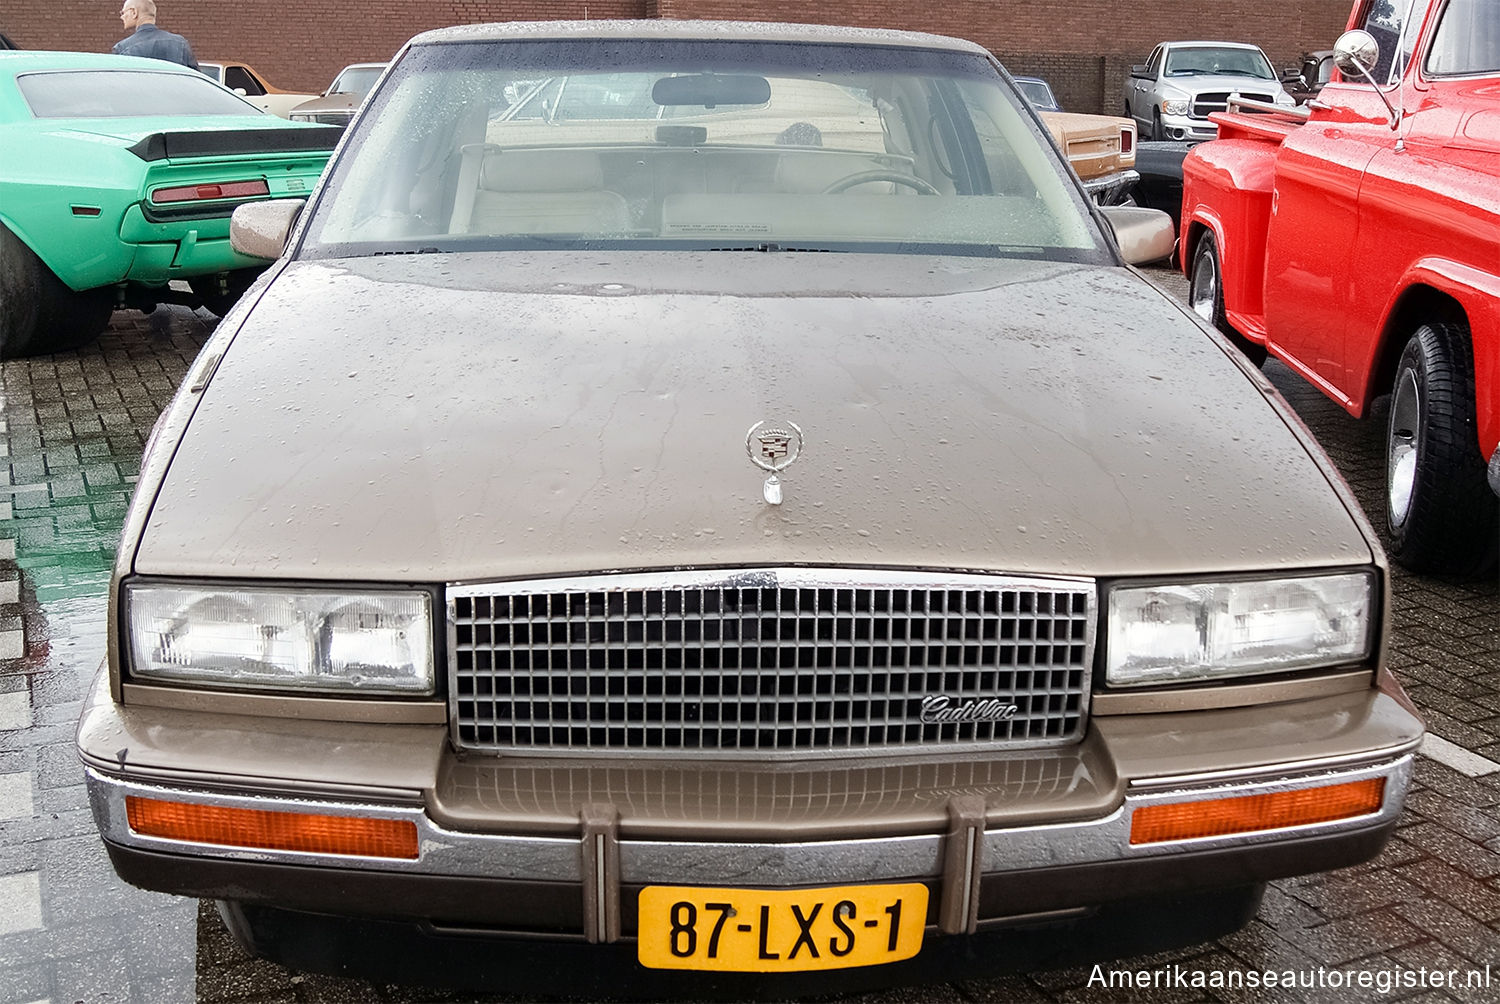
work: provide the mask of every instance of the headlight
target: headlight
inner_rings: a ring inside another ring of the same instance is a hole
[[[1284,91],[1280,91],[1274,96],[1273,100],[1275,104],[1281,107],[1295,107],[1296,103],[1295,99],[1289,94]]]
[[[1184,96],[1169,96],[1163,98],[1160,105],[1163,114],[1167,115],[1182,116],[1188,115],[1190,111],[1190,99]]]
[[[1111,590],[1108,602],[1106,678],[1110,685],[1125,686],[1202,681],[1228,677],[1284,672],[1360,661],[1370,655],[1374,584],[1371,574],[1362,572],[1269,580],[1121,587]]]
[[[191,685],[340,693],[422,695],[434,693],[433,635],[430,594],[417,591],[350,591],[194,586],[133,583],[126,585],[125,600],[131,673],[138,678]]]
[[[291,113],[289,116],[289,121],[304,122],[309,122],[313,121],[313,116],[306,114]]]

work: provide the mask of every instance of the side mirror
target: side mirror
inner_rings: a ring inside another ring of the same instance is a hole
[[[244,97],[249,95],[246,89],[242,87],[233,87],[233,92],[238,95]]]
[[[1170,258],[1175,247],[1175,229],[1170,216],[1164,211],[1133,206],[1100,206],[1100,211],[1112,228],[1123,257],[1128,264],[1143,264]]]
[[[1379,60],[1379,43],[1369,32],[1359,29],[1346,31],[1335,43],[1334,52],[1334,63],[1347,78],[1363,78],[1374,84],[1371,75]]]
[[[1389,124],[1393,131],[1399,127],[1403,115],[1391,103],[1380,83],[1372,76],[1374,68],[1378,65],[1380,53],[1378,41],[1369,32],[1359,29],[1353,29],[1342,34],[1335,44],[1333,59],[1336,66],[1347,79],[1362,79],[1373,86],[1388,110]]]
[[[234,251],[250,257],[271,260],[280,257],[285,248],[293,226],[305,204],[305,200],[278,199],[244,204],[235,209],[230,222],[230,245]]]
[[[1145,64],[1136,64],[1131,67],[1130,73],[1133,77],[1146,77],[1147,69]]]

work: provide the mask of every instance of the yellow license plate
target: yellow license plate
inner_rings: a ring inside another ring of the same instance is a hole
[[[929,892],[921,883],[778,890],[653,886],[642,889],[638,901],[638,961],[649,968],[753,972],[788,972],[878,965],[911,958],[921,950]]]

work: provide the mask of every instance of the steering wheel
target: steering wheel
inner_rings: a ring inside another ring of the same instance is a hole
[[[863,183],[882,181],[906,185],[925,195],[941,195],[940,191],[922,178],[896,170],[874,169],[853,174],[839,179],[824,189],[822,194],[836,194]]]

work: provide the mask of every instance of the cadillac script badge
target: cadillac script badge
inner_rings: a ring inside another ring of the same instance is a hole
[[[746,436],[746,448],[752,463],[771,474],[763,485],[763,496],[766,502],[778,506],[782,501],[782,483],[777,475],[798,459],[802,448],[803,438],[802,430],[793,422],[762,421],[751,427]]]

